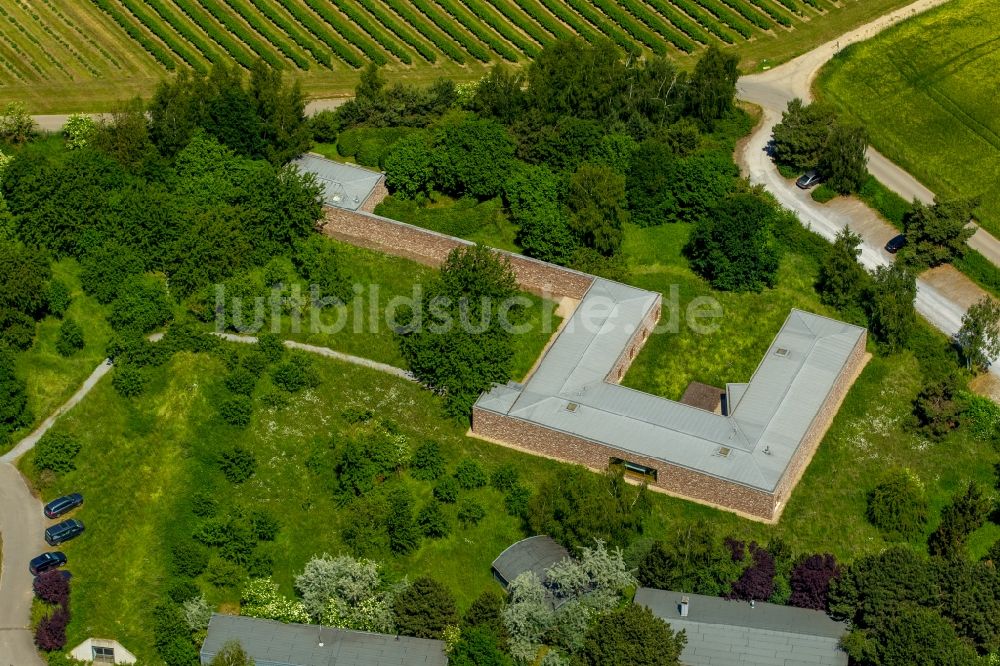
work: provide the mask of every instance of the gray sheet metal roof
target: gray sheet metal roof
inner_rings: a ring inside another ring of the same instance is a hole
[[[523,386],[511,384],[491,390],[478,399],[477,406],[629,452],[668,462],[773,493],[794,453],[865,329],[798,310],[791,312],[747,385],[730,385],[730,395],[737,394],[736,406],[725,416],[609,383],[608,376],[634,333],[657,302],[658,294],[597,278],[533,374]],[[720,446],[730,449],[728,455],[720,455]]]
[[[442,641],[347,630],[316,625],[287,624],[276,621],[228,615],[214,614],[210,621],[207,634],[200,653],[201,663],[207,665],[228,641],[237,640],[255,661],[256,666],[396,666],[409,665],[446,666],[447,660]]]
[[[789,666],[814,665],[847,666],[848,657],[839,647],[839,640],[846,632],[846,626],[831,619],[823,612],[758,602],[752,609],[748,602],[730,601],[721,598],[644,588],[638,588],[634,603],[647,607],[657,616],[668,622],[674,630],[686,630],[687,644],[681,656],[682,663],[692,666],[729,666],[736,664],[767,666]],[[683,596],[689,597],[689,615],[685,618],[680,617],[680,603]]]
[[[538,576],[539,580],[544,582],[546,578],[546,570],[569,556],[568,551],[562,546],[549,536],[540,535],[524,539],[513,544],[506,549],[493,561],[492,568],[504,582],[505,586],[511,582],[519,575],[527,571],[532,571]]]
[[[336,162],[310,152],[291,162],[302,172],[313,173],[324,189],[323,200],[326,205],[351,210],[357,210],[373,191],[383,174],[355,165]]]

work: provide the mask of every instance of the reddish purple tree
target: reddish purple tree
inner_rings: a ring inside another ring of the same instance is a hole
[[[730,537],[725,537],[724,544],[729,551],[733,562],[742,562],[745,557],[746,545],[743,541]]]
[[[790,585],[792,592],[788,605],[819,610],[827,610],[827,598],[830,586],[832,580],[840,576],[842,570],[837,564],[834,556],[830,554],[816,554],[802,560],[794,568],[790,577]]]
[[[66,628],[69,621],[69,611],[62,607],[58,607],[52,614],[41,621],[36,629],[35,638],[36,645],[42,650],[51,651],[62,649],[66,643]]]
[[[69,583],[62,571],[56,570],[49,570],[36,577],[33,584],[33,589],[36,596],[43,601],[49,604],[58,605],[66,609],[69,599]]]
[[[774,592],[774,579],[776,572],[776,568],[773,555],[755,542],[749,544],[750,564],[744,571],[738,580],[733,583],[731,591],[727,598],[732,599],[755,600],[768,600]]]

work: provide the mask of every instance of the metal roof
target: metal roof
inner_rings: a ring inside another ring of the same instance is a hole
[[[324,189],[323,198],[325,205],[350,210],[357,210],[372,192],[382,177],[382,173],[374,171],[355,165],[336,162],[312,153],[309,153],[291,161],[301,172],[313,173]]]
[[[363,632],[316,625],[288,624],[270,620],[218,614],[213,614],[200,654],[201,664],[208,664],[227,642],[237,640],[258,666],[392,666],[411,665],[446,666],[447,662],[443,641]]]
[[[505,587],[519,575],[527,571],[533,571],[543,583],[546,578],[546,570],[569,556],[568,551],[562,546],[549,536],[540,535],[527,538],[513,544],[503,551],[494,561],[492,565],[493,570],[501,580]]]
[[[513,384],[497,387],[481,396],[476,406],[640,455],[657,459],[772,493],[865,329],[798,310],[792,310],[748,384],[729,386],[735,404],[725,416],[610,383],[607,378],[631,339],[660,298],[656,293],[597,278],[524,386]],[[720,446],[730,449],[727,456],[719,455]]]
[[[734,664],[745,664],[749,666],[790,666],[813,665],[847,666],[849,657],[839,647],[840,638],[846,633],[846,625],[831,619],[824,612],[758,602],[753,607],[746,601],[730,601],[720,598],[639,587],[634,602],[650,609],[655,615],[668,622],[675,631],[683,629],[687,637],[687,644],[681,656],[682,663],[691,666],[730,666]],[[689,598],[688,617],[680,617],[681,597]]]

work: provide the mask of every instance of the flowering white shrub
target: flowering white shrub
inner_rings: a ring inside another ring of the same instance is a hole
[[[275,620],[285,622],[308,623],[310,618],[301,602],[282,596],[278,590],[277,584],[269,577],[250,579],[244,588],[241,600],[241,614],[245,616]]]

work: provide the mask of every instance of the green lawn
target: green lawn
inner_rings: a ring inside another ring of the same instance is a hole
[[[817,94],[865,123],[871,135],[872,145],[908,171],[941,197],[982,196],[983,201],[978,213],[983,229],[1000,236],[1000,116],[997,112],[997,72],[1000,67],[1000,5],[990,0],[956,0],[902,23],[867,42],[850,47],[826,66],[817,80]]]
[[[460,237],[500,249],[521,252],[515,240],[517,228],[506,218],[500,198],[480,203],[471,198],[454,200],[444,195],[434,193],[431,200],[419,205],[415,201],[390,195],[375,208],[377,214],[445,234]]]

